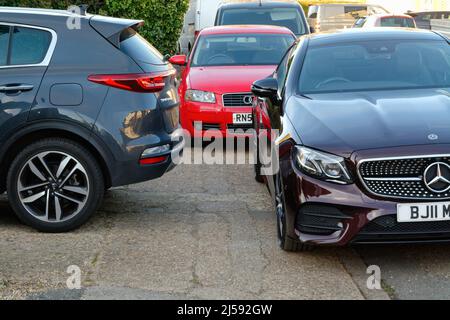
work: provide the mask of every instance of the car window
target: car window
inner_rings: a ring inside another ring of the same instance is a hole
[[[397,41],[368,41],[345,44],[310,47],[307,53],[301,73],[299,84],[300,92],[305,93],[338,92],[374,90],[405,89],[450,87],[450,45],[443,41]]]
[[[0,66],[3,66],[7,64],[7,55],[8,51],[9,35],[10,30],[9,26],[1,26],[0,24]]]
[[[163,55],[132,28],[128,28],[122,32],[120,39],[120,50],[133,59],[137,62],[140,62],[148,64],[158,65],[165,64]]]
[[[274,75],[274,76],[277,80],[278,84],[278,89],[280,93],[281,91],[281,90],[284,86],[287,76],[288,64],[288,62],[290,54],[290,50],[289,52],[287,52],[282,60],[279,65]]]
[[[345,6],[344,9],[344,14],[347,16],[351,16],[354,18],[362,17],[367,16],[367,6]]]
[[[386,18],[381,18],[380,25],[382,27],[399,27],[414,28],[415,26],[414,21],[412,18],[394,17],[390,17]]]
[[[357,28],[362,28],[364,25],[366,21],[366,18],[361,18],[359,19],[355,22],[355,23],[354,27]]]
[[[14,27],[11,40],[11,48],[10,65],[24,65],[39,64],[44,60],[50,45],[52,38],[51,32],[37,29],[22,27]]]
[[[284,54],[289,47],[295,40],[294,35],[282,34],[239,34],[237,35],[211,35],[201,36],[196,47],[191,64],[192,67],[203,66],[220,66],[273,65],[278,65]]]
[[[220,25],[243,25],[241,24],[250,25],[272,25],[285,27],[291,30],[293,33],[298,35],[307,33],[306,32],[302,17],[298,8],[273,8],[247,9],[241,8],[239,9],[228,9],[223,11],[220,23]]]

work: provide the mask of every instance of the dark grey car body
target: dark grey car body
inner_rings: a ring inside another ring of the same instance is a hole
[[[126,74],[169,70],[172,66],[161,61],[160,66],[134,60],[116,47],[121,33],[124,29],[138,25],[140,21],[77,15],[68,12],[31,9],[0,8],[0,26],[24,26],[32,28],[42,28],[52,34],[52,40],[47,58],[37,65],[13,66],[0,66],[0,86],[29,85],[33,88],[25,92],[0,92],[0,160],[2,171],[0,175],[0,191],[5,189],[5,170],[16,152],[22,148],[21,144],[42,136],[54,135],[67,137],[83,143],[94,153],[102,168],[106,181],[107,187],[125,185],[159,177],[173,166],[171,160],[156,166],[147,167],[138,164],[143,149],[164,144],[173,144],[173,134],[178,124],[177,117],[179,102],[175,84],[170,82],[162,92],[145,94],[122,90],[94,83],[88,81],[88,76],[94,74]],[[66,23],[78,18],[80,29],[69,30]]]
[[[176,87],[176,72],[172,65],[166,62],[162,55],[136,32],[143,21],[121,19],[64,11],[34,9],[0,8],[0,193],[7,191],[11,205],[21,221],[41,231],[50,232],[64,232],[79,227],[99,208],[105,189],[146,181],[160,177],[174,167],[173,154],[180,155],[184,144],[179,129],[179,99]]]

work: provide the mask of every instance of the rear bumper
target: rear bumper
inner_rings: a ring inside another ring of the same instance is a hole
[[[133,160],[116,163],[114,172],[118,173],[112,177],[112,186],[114,187],[133,184],[155,179],[162,177],[166,173],[175,168],[176,164],[173,157],[177,155],[181,156],[185,145],[185,141],[180,132],[178,131],[170,135],[158,145],[171,144],[171,150],[154,156],[167,156],[166,160],[160,163],[145,165],[141,165],[139,162],[140,158]],[[141,147],[142,151],[149,147],[153,147],[156,145],[149,145]]]

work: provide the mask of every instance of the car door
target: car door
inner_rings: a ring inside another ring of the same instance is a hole
[[[36,104],[35,97],[50,60],[52,52],[56,43],[56,35],[53,31],[42,28],[18,25],[8,24],[0,22],[0,146],[20,126],[26,123],[29,111],[33,104]]]

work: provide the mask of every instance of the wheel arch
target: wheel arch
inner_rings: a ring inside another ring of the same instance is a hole
[[[112,155],[98,138],[88,129],[68,122],[54,121],[47,121],[29,124],[13,133],[9,137],[0,148],[0,193],[6,189],[6,177],[10,166],[14,158],[27,145],[40,139],[55,137],[68,139],[77,142],[90,151],[97,161],[101,168],[104,179],[105,185],[108,189],[111,185],[111,176],[112,168],[107,164],[111,163]]]

